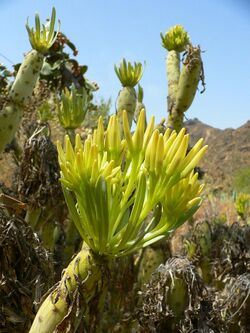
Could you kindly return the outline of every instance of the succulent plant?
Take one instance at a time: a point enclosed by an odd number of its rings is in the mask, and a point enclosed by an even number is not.
[[[45,27],[43,24],[43,30],[41,31],[40,21],[38,13],[35,18],[36,28],[30,28],[27,22],[26,27],[28,32],[31,45],[33,50],[27,53],[22,64],[19,69],[14,82],[11,87],[7,101],[0,112],[0,152],[2,152],[7,144],[13,139],[23,114],[23,105],[31,95],[40,73],[43,64],[44,54],[51,46],[56,38],[56,34],[54,31],[56,11],[53,7],[51,18],[49,22]]]
[[[189,42],[189,38],[187,33],[181,25],[177,25],[169,29],[164,36],[162,33],[160,34],[162,42],[162,45],[168,52],[166,59],[166,71],[168,83],[168,112],[172,108],[178,88],[179,79],[180,75],[180,53],[185,50],[186,46]]]
[[[178,135],[169,129],[163,136],[154,126],[154,121],[153,117],[145,130],[145,115],[142,110],[133,137],[130,132],[127,112],[123,112],[123,127],[124,137],[122,141],[118,115],[111,116],[106,133],[100,117],[97,130],[82,144],[79,134],[76,137],[74,149],[69,138],[65,137],[64,149],[58,144],[59,159],[62,186],[70,215],[86,245],[64,272],[63,279],[42,305],[31,328],[30,332],[52,332],[60,323],[66,315],[71,313],[72,308],[66,300],[70,298],[72,303],[74,295],[80,285],[80,281],[84,281],[84,290],[87,303],[96,295],[94,291],[100,279],[104,279],[103,267],[100,263],[132,253],[167,236],[170,232],[179,226],[197,210],[201,202],[200,194],[203,186],[198,183],[197,175],[192,171],[205,152],[207,148],[201,139],[187,155],[187,150],[189,137],[183,129]],[[157,209],[149,222],[146,218],[149,214],[159,204],[159,213]]]
[[[172,26],[165,34],[161,33],[160,35],[162,40],[162,46],[168,50],[169,51],[173,51],[182,52],[185,50],[186,46],[189,42],[189,37],[183,26],[179,25]]]
[[[143,288],[144,285],[148,283],[150,279],[152,274],[164,261],[164,255],[163,251],[159,248],[155,249],[149,246],[150,247],[145,248],[144,252],[143,252],[140,264],[138,275],[138,282],[140,287]]]
[[[201,51],[199,46],[197,47],[192,46],[188,35],[182,26],[177,25],[169,29],[164,36],[161,32],[162,46],[169,51],[166,60],[166,64],[168,84],[168,125],[178,131],[183,127],[183,122],[184,112],[186,112],[192,103],[197,90],[200,78],[202,81],[203,86],[205,86],[203,68],[201,56]],[[186,56],[181,67],[180,54],[185,51]]]
[[[212,266],[212,232],[211,227],[209,222],[201,220],[193,224],[192,229],[192,235],[190,240],[186,240],[185,245],[186,255],[191,261],[195,263],[202,278],[205,283],[211,283],[213,277],[211,272]]]
[[[42,31],[41,28],[40,19],[38,14],[36,14],[35,19],[35,29],[29,27],[28,21],[27,19],[26,27],[29,37],[30,43],[33,49],[42,54],[46,53],[56,40],[58,32],[56,33],[54,32],[56,15],[56,11],[54,7],[53,7],[50,21],[46,24],[42,26]],[[59,32],[60,25],[60,21],[59,24],[58,30]]]
[[[19,69],[15,80],[11,88],[10,94],[10,98],[15,102],[21,103],[25,101],[32,93],[33,89],[38,78],[43,64],[44,55],[53,44],[56,39],[57,33],[54,32],[56,11],[53,7],[50,21],[47,25],[43,25],[43,28],[41,32],[41,27],[39,15],[36,13],[35,20],[35,28],[30,28],[27,21],[26,28],[28,33],[31,46],[33,50],[26,55],[22,64]]]
[[[100,118],[97,130],[82,144],[79,136],[76,136],[75,151],[72,147],[67,136],[65,140],[65,152],[58,146],[60,164],[62,172],[62,183],[67,202],[70,191],[74,191],[78,204],[78,213],[70,203],[69,207],[70,213],[85,217],[79,225],[79,218],[75,221],[83,238],[93,251],[104,255],[119,256],[124,255],[155,241],[155,237],[162,238],[172,229],[173,225],[181,224],[194,209],[199,207],[200,199],[199,195],[202,187],[197,180],[197,175],[191,172],[207,148],[202,146],[202,140],[186,155],[189,136],[185,134],[185,129],[178,134],[168,129],[164,136],[154,129],[153,118],[144,133],[145,113],[141,112],[137,126],[133,136],[131,136],[126,112],[123,114],[125,139],[121,141],[117,115],[111,117],[106,134],[104,134],[102,121]],[[157,222],[154,217],[149,224],[145,225],[144,221],[148,214],[159,202],[163,205]]]
[[[116,65],[114,65],[115,72],[121,83],[123,87],[133,87],[139,82],[141,78],[143,73],[142,65],[143,64],[134,62],[134,64],[128,62],[128,64],[124,58],[120,65],[118,69]]]
[[[176,97],[176,103],[175,107],[177,112],[184,113],[191,105],[195,95],[201,75],[202,71],[202,67],[201,52],[200,47],[194,47],[191,45],[187,45],[187,52],[185,60],[184,60],[179,80],[177,92]]]
[[[190,332],[194,331],[205,332],[214,332],[213,327],[214,314],[212,308],[212,301],[209,297],[204,284],[198,274],[194,265],[186,258],[174,257],[167,260],[166,264],[161,264],[152,275],[150,280],[142,291],[141,296],[141,304],[138,318],[141,326],[145,332]]]
[[[63,128],[73,130],[81,126],[84,120],[87,111],[88,105],[88,97],[86,92],[83,87],[81,90],[77,90],[73,85],[71,91],[67,90],[62,94],[62,100],[58,108],[58,116],[60,124]]]
[[[118,96],[116,110],[122,124],[122,115],[124,110],[127,111],[129,124],[131,127],[136,107],[136,103],[137,99],[136,95],[135,86],[140,80],[142,76],[143,72],[142,64],[134,62],[134,64],[128,62],[128,64],[124,58],[118,67],[114,65],[115,72],[121,83],[123,87]]]

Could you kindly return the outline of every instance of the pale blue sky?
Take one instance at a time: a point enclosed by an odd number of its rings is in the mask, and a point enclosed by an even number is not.
[[[171,25],[182,24],[189,33],[193,44],[199,44],[204,51],[203,58],[207,88],[205,93],[201,95],[198,93],[193,104],[186,114],[187,118],[197,118],[206,123],[219,128],[236,127],[243,125],[250,117],[250,0],[157,0],[151,1],[143,0],[69,0],[0,0],[0,21],[1,41],[0,52],[15,63],[21,61],[24,53],[30,49],[25,27],[26,17],[30,17],[30,24],[34,22],[34,13],[39,12],[43,21],[50,15],[52,6],[56,7],[58,17],[61,21],[61,29],[77,46],[79,50],[78,61],[89,66],[87,77],[99,84],[100,89],[97,95],[106,98],[112,97],[112,111],[114,111],[115,100],[120,86],[113,69],[114,63],[118,63],[124,56],[127,60],[146,62],[146,67],[141,83],[144,89],[145,96],[144,101],[146,105],[148,115],[155,114],[158,121],[166,116],[166,107],[167,85],[165,70],[165,50],[161,47],[160,32],[165,32]],[[11,64],[0,56],[0,61],[10,68]]]

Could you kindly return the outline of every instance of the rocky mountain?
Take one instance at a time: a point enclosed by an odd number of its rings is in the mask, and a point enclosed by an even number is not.
[[[205,179],[209,186],[214,190],[222,190],[229,191],[233,190],[233,180],[238,171],[244,168],[250,168],[250,121],[247,122],[242,126],[236,129],[228,128],[224,130],[214,128],[196,119],[186,121],[185,126],[190,134],[192,143],[196,142],[200,137],[204,138],[209,147],[207,152],[200,165],[205,173]]]

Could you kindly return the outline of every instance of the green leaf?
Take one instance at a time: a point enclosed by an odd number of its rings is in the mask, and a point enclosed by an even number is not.
[[[109,218],[108,205],[107,184],[104,178],[100,177],[98,181],[95,189],[96,203],[98,210],[97,209],[98,217],[99,241],[100,241],[100,253],[104,252],[107,243],[109,227]]]

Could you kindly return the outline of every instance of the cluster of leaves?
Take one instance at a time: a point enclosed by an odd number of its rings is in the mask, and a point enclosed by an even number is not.
[[[128,61],[127,63],[125,59],[123,59],[119,66],[114,65],[114,69],[117,76],[124,87],[134,87],[140,80],[143,74],[143,70],[142,65],[141,63],[134,62],[134,64]]]
[[[94,252],[112,257],[126,255],[163,238],[172,230],[177,228],[197,210],[201,201],[200,193],[204,187],[198,183],[198,174],[194,174],[193,169],[205,152],[207,147],[202,147],[203,140],[198,141],[191,151],[187,154],[189,135],[185,133],[185,129],[177,133],[168,129],[164,135],[154,128],[154,118],[151,119],[145,130],[145,115],[143,110],[140,114],[135,132],[131,135],[126,111],[123,115],[123,126],[124,140],[121,140],[121,132],[117,116],[111,116],[106,133],[100,117],[97,129],[83,144],[77,135],[73,148],[68,137],[65,138],[64,149],[58,144],[59,159],[64,193],[71,216],[83,239]],[[145,220],[151,211],[154,211],[152,219],[149,223]],[[72,197],[71,192],[75,195],[77,202],[77,209]]]
[[[170,51],[174,50],[178,52],[182,52],[184,51],[187,44],[190,43],[190,39],[187,32],[184,30],[183,26],[179,25],[175,25],[177,26],[172,27],[169,31],[164,34],[162,33],[160,34],[162,42],[162,46],[168,50],[169,51]]]

